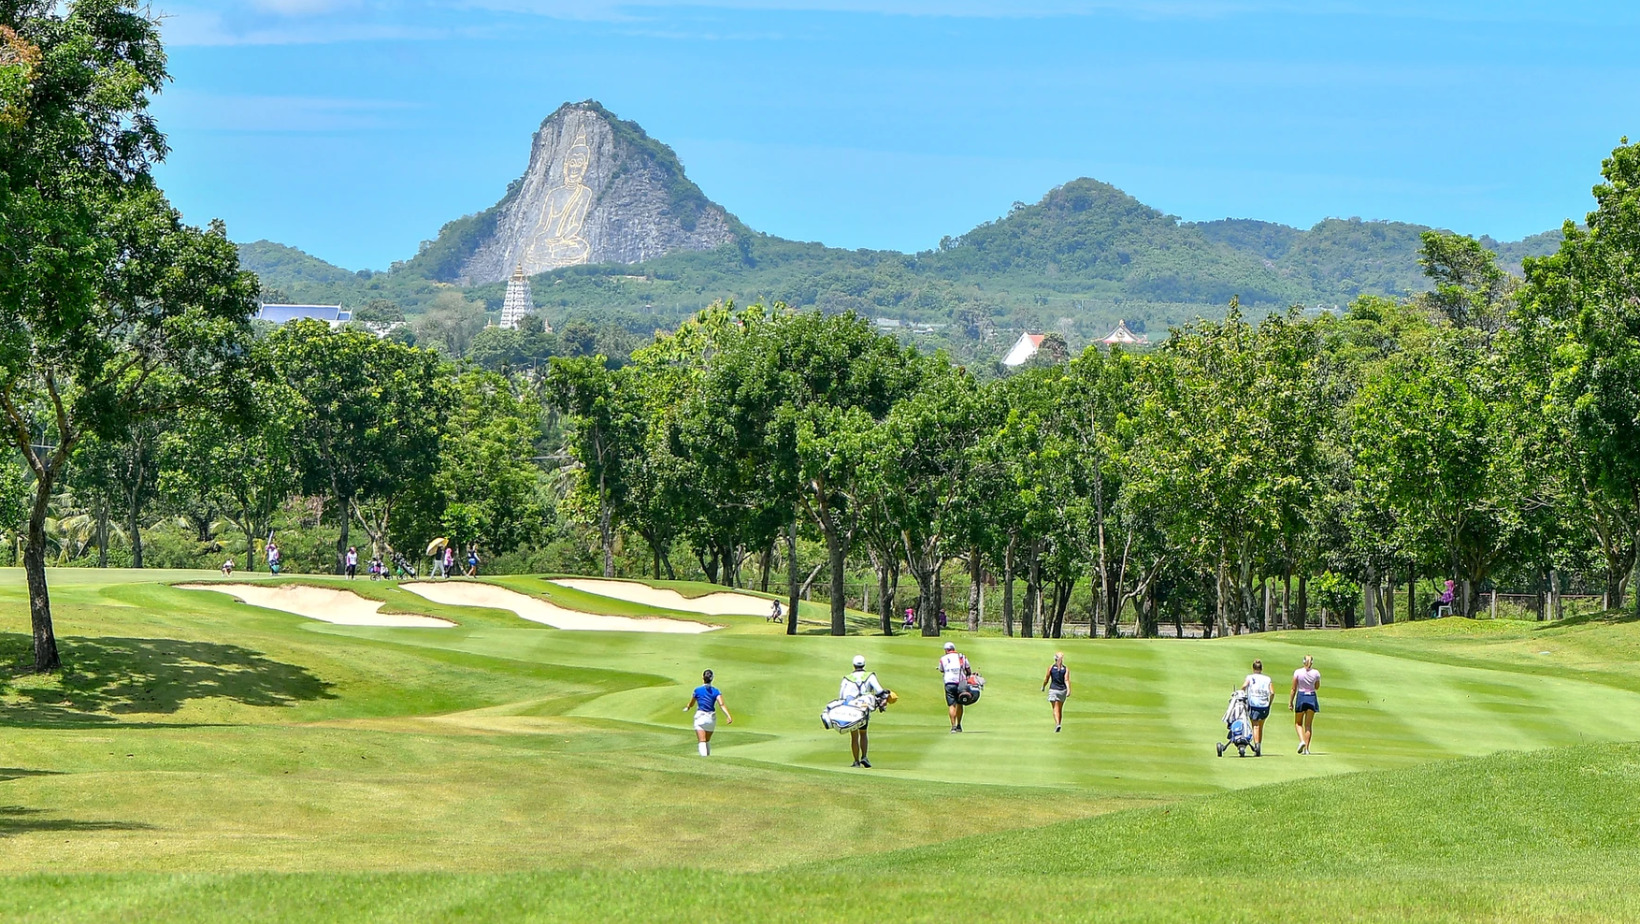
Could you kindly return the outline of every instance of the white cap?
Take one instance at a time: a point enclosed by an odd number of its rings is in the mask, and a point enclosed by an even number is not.
[[[949,651],[954,651],[956,647],[953,642],[946,642],[944,645],[944,650]]]
[[[856,668],[863,668],[866,664],[866,658],[862,655],[856,655],[853,659],[853,666]]]

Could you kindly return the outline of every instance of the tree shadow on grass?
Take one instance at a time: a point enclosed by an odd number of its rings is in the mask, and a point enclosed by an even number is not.
[[[0,806],[0,838],[35,832],[77,832],[154,830],[154,826],[145,823],[102,821],[88,821],[66,818],[47,817],[49,811],[19,806]]]
[[[48,727],[102,725],[118,722],[124,716],[176,714],[189,700],[223,699],[247,706],[293,706],[302,702],[336,698],[329,684],[302,667],[271,660],[258,652],[234,645],[149,638],[80,637],[60,640],[65,668],[54,681],[31,674],[32,639],[29,635],[0,633],[0,678],[10,689],[10,702],[0,702],[0,723]]]

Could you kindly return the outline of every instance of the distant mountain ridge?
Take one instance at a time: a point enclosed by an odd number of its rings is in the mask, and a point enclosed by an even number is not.
[[[932,322],[1083,328],[1089,333],[1119,317],[1167,324],[1218,313],[1233,294],[1251,309],[1344,304],[1363,293],[1406,297],[1428,287],[1416,261],[1422,224],[1329,218],[1306,230],[1247,218],[1188,223],[1146,205],[1109,184],[1083,177],[1055,188],[1041,199],[920,253],[847,250],[783,239],[749,230],[690,181],[672,150],[592,101],[559,107],[536,135],[529,169],[494,207],[446,224],[437,239],[387,273],[349,272],[290,247],[263,241],[240,246],[242,261],[270,287],[302,301],[360,302],[382,296],[413,312],[448,284],[465,284],[472,296],[499,307],[502,280],[520,263],[535,276],[535,302],[549,311],[683,316],[719,298],[778,299],[796,306]],[[1554,252],[1561,238],[1558,229],[1512,243],[1481,239],[1513,268],[1526,256]]]

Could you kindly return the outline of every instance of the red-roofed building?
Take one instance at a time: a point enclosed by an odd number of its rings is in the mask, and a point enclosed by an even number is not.
[[[1046,335],[1026,333],[1022,335],[1002,361],[1004,365],[1011,367],[1017,367],[1029,361],[1038,351]]]

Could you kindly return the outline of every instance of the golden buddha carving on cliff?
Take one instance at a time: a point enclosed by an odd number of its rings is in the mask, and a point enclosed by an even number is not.
[[[584,223],[593,199],[593,191],[583,183],[590,160],[590,149],[583,129],[577,135],[565,156],[562,183],[547,192],[533,236],[525,254],[524,263],[535,268],[551,268],[587,263],[590,259],[590,245],[583,236]]]

